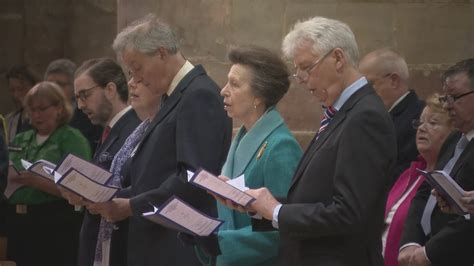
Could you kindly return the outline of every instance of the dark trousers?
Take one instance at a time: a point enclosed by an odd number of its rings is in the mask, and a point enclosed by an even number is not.
[[[18,266],[32,266],[51,265],[72,266],[76,265],[77,259],[78,236],[82,219],[82,213],[74,211],[74,207],[70,205],[64,200],[59,200],[54,202],[36,205],[30,205],[26,206],[26,213],[17,213],[16,209],[16,205],[8,205],[6,219],[6,230],[8,241],[7,254],[7,258],[16,262]]]

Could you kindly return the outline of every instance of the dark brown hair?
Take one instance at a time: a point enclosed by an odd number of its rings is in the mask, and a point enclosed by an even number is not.
[[[274,106],[277,104],[288,90],[290,84],[288,68],[281,58],[281,57],[267,49],[262,47],[251,45],[245,45],[232,48],[227,55],[232,64],[239,64],[249,68],[252,76],[250,82],[250,86],[254,94],[264,101],[266,108]]]

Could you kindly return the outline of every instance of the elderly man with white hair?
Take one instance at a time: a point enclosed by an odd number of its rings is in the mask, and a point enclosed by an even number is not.
[[[91,212],[100,213],[108,222],[116,222],[129,218],[129,226],[127,256],[127,265],[199,265],[193,247],[183,246],[177,237],[177,231],[153,223],[142,217],[143,212],[153,211],[153,206],[160,206],[173,196],[177,196],[187,202],[193,207],[211,215],[216,214],[216,204],[212,197],[205,191],[187,183],[187,171],[195,171],[201,167],[215,174],[219,174],[226,157],[230,144],[232,129],[231,121],[226,114],[218,86],[206,73],[201,65],[194,65],[183,56],[179,49],[179,42],[170,26],[153,15],[148,15],[125,28],[116,37],[113,47],[129,71],[134,82],[142,85],[153,94],[161,97],[161,105],[159,111],[154,115],[141,139],[135,147],[121,172],[123,176],[122,189],[114,200],[103,204],[92,204],[87,207]],[[217,254],[217,250],[206,249],[210,256]],[[189,237],[199,243],[201,239]]]
[[[286,199],[275,199],[266,187],[247,191],[256,198],[247,210],[259,213],[266,219],[272,221],[273,227],[278,228],[281,238],[279,264],[287,265],[383,265],[380,235],[383,224],[384,205],[389,181],[390,171],[396,160],[396,142],[393,124],[382,102],[366,79],[357,71],[358,49],[354,35],[348,26],[340,21],[319,17],[315,17],[306,21],[297,23],[283,41],[283,53],[293,60],[296,70],[294,78],[303,85],[325,108],[325,114],[319,129],[304,155],[295,173]]]

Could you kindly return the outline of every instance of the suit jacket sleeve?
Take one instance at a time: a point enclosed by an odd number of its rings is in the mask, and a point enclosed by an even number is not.
[[[222,108],[222,101],[217,94],[209,89],[196,89],[183,94],[180,105],[175,108],[177,108],[176,129],[176,154],[177,160],[176,171],[169,176],[160,186],[131,198],[131,204],[134,214],[140,215],[142,211],[149,209],[149,203],[159,205],[174,195],[196,205],[202,205],[198,199],[211,198],[204,190],[189,185],[187,181],[187,170],[193,171],[201,167],[215,174],[219,173],[228,148],[230,129],[231,125]]]
[[[395,161],[395,135],[391,122],[374,109],[366,109],[361,111],[350,114],[346,118],[345,130],[340,134],[336,147],[322,147],[316,152],[324,152],[329,149],[336,153],[336,159],[332,162],[334,166],[332,200],[326,204],[322,202],[295,203],[283,205],[279,214],[279,231],[294,238],[304,239],[324,236],[349,235],[363,232],[380,209],[381,200],[385,197],[388,187],[389,173],[388,169],[392,169]]]
[[[411,243],[415,243],[423,246],[427,238],[421,226],[421,220],[426,203],[430,194],[431,188],[429,184],[425,181],[419,188],[416,194],[411,203],[403,229],[402,236],[399,245],[400,247],[406,244]]]
[[[466,220],[464,217],[460,216],[459,217],[448,222],[446,226],[442,227],[440,231],[435,234],[426,242],[425,247],[427,255],[433,265],[440,264],[447,265],[455,259],[461,264],[467,264],[471,265],[474,261],[474,256],[471,248],[474,246],[474,220]],[[470,156],[464,160],[464,164],[456,175],[456,180],[464,190],[474,190],[474,181],[473,177],[474,169],[474,150],[471,145]]]

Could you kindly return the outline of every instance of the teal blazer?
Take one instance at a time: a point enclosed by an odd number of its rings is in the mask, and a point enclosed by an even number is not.
[[[301,148],[291,133],[276,109],[270,108],[254,125],[247,133],[244,127],[240,128],[231,145],[227,159],[223,167],[222,174],[232,179],[244,174],[247,187],[254,188],[267,187],[276,197],[283,197],[287,194],[293,174],[302,155]],[[259,232],[252,232],[251,219],[247,214],[238,212],[218,204],[218,212],[219,218],[225,221],[218,233],[218,240],[222,254],[217,257],[216,265],[276,265],[279,242],[279,231]]]

